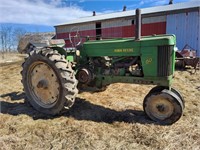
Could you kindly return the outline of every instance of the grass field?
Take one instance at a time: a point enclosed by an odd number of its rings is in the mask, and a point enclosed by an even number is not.
[[[26,103],[24,103],[25,96],[21,82],[21,75],[20,75],[22,59],[21,55],[12,60],[12,55],[8,55],[6,61],[0,60],[0,105],[0,149],[4,150],[23,149],[55,149],[53,150],[62,149],[92,149],[96,150],[113,149],[138,149],[142,150],[149,149],[176,150],[183,149],[200,150],[200,92],[200,72],[198,69],[196,74],[192,74],[190,69],[183,71],[176,71],[173,86],[181,92],[185,100],[185,109],[182,118],[174,124],[169,126],[163,126],[157,125],[146,116],[142,109],[142,105],[143,99],[148,92],[153,86],[149,85],[126,84],[118,83],[110,85],[105,91],[96,93],[88,92],[83,92],[79,94],[73,107],[68,111],[63,111],[60,115],[53,117],[39,113]]]

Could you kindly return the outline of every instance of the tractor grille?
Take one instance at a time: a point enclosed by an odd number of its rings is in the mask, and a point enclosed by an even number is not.
[[[159,77],[168,76],[172,73],[172,58],[171,58],[173,55],[173,46],[158,46],[158,63],[157,68],[158,66],[157,70],[158,70],[157,74]]]

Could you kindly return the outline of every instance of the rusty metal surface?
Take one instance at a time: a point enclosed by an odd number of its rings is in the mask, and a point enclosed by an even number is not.
[[[196,70],[198,64],[200,64],[200,57],[197,57],[196,51],[194,50],[183,49],[182,51],[177,51],[176,54],[176,62],[175,64],[176,68],[185,68],[186,66],[190,66],[194,68]]]
[[[190,58],[186,57],[188,58],[176,58],[176,63],[175,64],[176,68],[182,69],[181,68],[183,69],[187,66],[193,67],[196,71],[198,64],[200,64],[200,58],[198,57],[194,58]]]
[[[196,70],[196,67],[199,62],[200,58],[184,58],[183,61],[184,59],[185,66],[190,66],[195,68]]]

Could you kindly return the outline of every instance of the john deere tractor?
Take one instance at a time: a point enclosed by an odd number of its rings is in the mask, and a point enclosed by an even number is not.
[[[52,40],[50,45],[43,48],[36,48],[32,51],[29,54],[22,66],[22,81],[27,98],[31,105],[37,110],[44,113],[54,115],[60,113],[65,108],[69,108],[73,105],[78,92],[78,88],[93,87],[100,89],[104,88],[110,84],[120,82],[122,83],[147,84],[157,85],[148,92],[144,99],[143,106],[145,113],[153,120],[160,124],[171,124],[177,121],[182,115],[184,107],[184,101],[180,93],[171,86],[174,74],[176,37],[173,35],[156,35],[141,37],[141,11],[137,8],[136,15],[136,38],[123,38],[99,40],[94,41],[86,37],[88,41],[82,42],[76,39],[82,38],[78,31],[69,35],[70,40],[73,44],[75,48],[69,49],[63,48],[64,43],[58,41],[61,40]]]

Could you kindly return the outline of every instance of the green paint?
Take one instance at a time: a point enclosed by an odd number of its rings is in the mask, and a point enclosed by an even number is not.
[[[66,57],[67,56],[67,52],[61,47],[50,47],[54,50],[57,50],[60,54],[65,56]]]
[[[173,49],[169,57],[165,56],[165,53],[159,54],[160,48],[159,50],[158,46],[165,47],[165,46],[174,48],[176,44],[176,37],[173,35],[160,35],[158,36],[148,36],[144,37],[140,40],[136,40],[133,38],[121,38],[108,40],[90,41],[85,42],[80,50],[80,56],[77,62],[75,56],[75,52],[67,52],[67,56],[63,51],[59,49],[59,53],[60,52],[65,54],[67,60],[71,61],[76,61],[77,65],[76,68],[80,68],[82,66],[92,66],[90,59],[98,57],[102,58],[106,56],[112,57],[111,65],[117,62],[122,61],[129,57],[136,57],[140,58],[143,72],[143,76],[138,77],[130,74],[126,74],[125,69],[122,68],[118,70],[118,75],[102,75],[103,69],[104,68],[98,67],[92,71],[94,71],[95,78],[94,80],[95,86],[99,87],[113,83],[120,82],[126,83],[149,84],[153,84],[170,87],[172,82],[172,77],[174,72],[175,60],[175,53]],[[159,68],[162,74],[162,64],[167,69],[171,72],[166,76],[165,75],[159,76]],[[162,58],[165,58],[168,63],[158,64],[162,62]],[[161,60],[158,58],[161,57]],[[163,51],[163,49],[160,50]],[[157,61],[160,60],[160,62]]]

